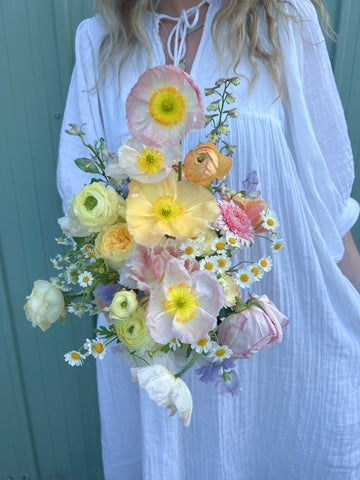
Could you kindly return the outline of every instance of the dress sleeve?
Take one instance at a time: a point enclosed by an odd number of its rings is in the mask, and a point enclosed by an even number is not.
[[[77,157],[89,157],[89,150],[83,146],[81,140],[76,136],[72,136],[65,133],[65,129],[69,129],[68,124],[72,123],[78,125],[85,124],[82,129],[86,134],[85,142],[92,143],[101,137],[105,137],[98,92],[96,87],[97,73],[97,56],[102,34],[97,19],[93,17],[85,20],[79,25],[76,33],[75,48],[76,60],[72,75],[64,114],[59,146],[59,152],[57,172],[57,187],[63,202],[64,212],[66,208],[66,199],[71,197],[90,181],[90,174],[79,169],[74,162]]]
[[[355,223],[359,214],[359,204],[349,197],[354,179],[354,165],[350,142],[343,110],[335,82],[323,34],[320,28],[316,11],[310,0],[292,0],[288,12],[300,18],[300,21],[290,20],[286,31],[282,31],[286,65],[286,90],[284,98],[287,121],[287,136],[296,164],[299,177],[312,212],[332,255],[337,263],[343,256],[342,237]]]

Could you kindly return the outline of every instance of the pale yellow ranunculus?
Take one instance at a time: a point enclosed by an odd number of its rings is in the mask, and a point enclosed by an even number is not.
[[[116,320],[115,325],[115,329],[118,337],[121,342],[130,349],[134,349],[143,354],[145,351],[150,349],[154,345],[154,341],[150,335],[145,322],[145,311],[142,307],[138,307],[136,311],[130,316],[128,318]]]
[[[236,299],[239,293],[239,290],[237,286],[236,282],[234,278],[231,274],[226,273],[221,275],[221,276],[218,280],[221,285],[223,288],[225,295],[225,302],[224,306],[227,307],[231,307],[235,305]]]
[[[98,232],[105,229],[117,221],[119,216],[124,218],[125,210],[125,200],[110,186],[105,187],[103,183],[95,182],[94,183],[84,186],[79,193],[74,195],[71,207],[72,212],[80,224],[88,228],[93,232]]]
[[[112,302],[108,310],[110,311],[110,318],[114,320],[127,318],[135,312],[138,307],[138,302],[136,294],[133,290],[130,291],[124,290],[115,293]]]
[[[133,180],[129,184],[129,195],[127,199],[126,219],[130,233],[133,235],[135,242],[147,247],[155,247],[165,235],[182,239],[198,235],[206,232],[210,224],[218,218],[220,212],[215,199],[211,193],[205,188],[188,181],[177,181],[177,176],[173,170],[165,179],[158,183],[146,184]]]
[[[134,242],[125,223],[116,223],[110,227],[105,231],[98,234],[95,241],[95,255],[103,259],[111,268],[115,270],[119,269],[123,261],[131,251],[134,244]]]

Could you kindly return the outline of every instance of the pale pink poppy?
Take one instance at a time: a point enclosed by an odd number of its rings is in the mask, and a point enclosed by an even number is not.
[[[205,125],[204,105],[199,88],[188,74],[177,67],[170,65],[162,65],[145,71],[131,90],[126,101],[126,116],[130,133],[138,140],[146,145],[157,147],[178,144],[185,136],[190,129],[202,129]]]
[[[151,293],[149,302],[146,312],[146,323],[150,333],[154,340],[163,344],[170,342],[174,337],[187,344],[195,343],[204,337],[208,332],[216,327],[217,321],[217,316],[225,301],[225,294],[214,273],[209,271],[196,271],[192,273],[188,272],[182,262],[176,259],[171,259],[166,265],[163,281],[154,287]]]

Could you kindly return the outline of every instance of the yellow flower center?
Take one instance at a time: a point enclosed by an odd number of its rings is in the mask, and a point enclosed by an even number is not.
[[[207,343],[207,339],[204,338],[204,339],[199,340],[197,343],[198,345],[202,347],[206,345]]]
[[[273,219],[268,219],[267,221],[267,225],[272,226],[274,226],[274,222],[275,223]]]
[[[172,126],[177,124],[182,121],[183,116],[186,104],[184,97],[181,94],[175,87],[171,86],[163,87],[154,92],[149,102],[149,112],[154,121],[165,126]]]
[[[218,250],[222,250],[226,247],[225,246],[223,242],[217,242],[216,245],[216,249]]]
[[[234,245],[235,243],[236,245],[236,238],[232,237],[231,236],[228,240],[230,244]]]
[[[244,283],[248,282],[249,280],[249,276],[246,274],[244,273],[240,275],[240,280]]]
[[[164,162],[164,158],[160,151],[156,149],[149,147],[150,148],[145,148],[138,154],[137,160],[138,166],[140,170],[149,175],[152,175],[158,173],[159,169]]]
[[[102,344],[101,343],[97,343],[94,347],[95,351],[99,354],[103,352],[104,348]]]
[[[175,337],[174,340],[173,338],[171,342],[175,344],[177,343],[177,339]]]
[[[74,360],[79,360],[80,358],[80,354],[76,352],[72,352],[74,353],[71,353],[71,358]]]
[[[218,261],[218,265],[221,269],[222,268],[226,266],[226,260],[224,259],[219,259]]]
[[[274,245],[274,250],[279,250],[281,247],[282,246],[281,243],[278,243]]]
[[[190,246],[188,246],[187,248],[186,246],[185,253],[187,255],[191,255],[193,253],[194,249]]]
[[[174,220],[184,213],[184,209],[180,202],[176,200],[170,195],[166,195],[157,199],[153,204],[153,210],[158,220],[165,222],[170,222]]]
[[[213,268],[213,264],[211,262],[207,262],[204,264],[204,268],[207,270],[212,270]]]
[[[92,250],[92,246],[90,245],[86,245],[84,248],[86,252],[88,252]]]
[[[82,282],[85,283],[89,282],[89,277],[85,276],[82,278]]]
[[[218,349],[215,353],[216,356],[221,357],[226,353],[225,349]]]
[[[167,292],[167,298],[162,304],[165,311],[171,316],[175,316],[177,321],[182,322],[187,322],[193,319],[199,306],[199,303],[197,299],[197,294],[193,291],[189,285],[183,283],[176,285],[170,287]]]
[[[251,271],[256,277],[259,273],[259,269],[257,267],[253,267],[251,270]]]
[[[260,265],[264,268],[266,268],[268,265],[268,261],[264,259],[262,261],[261,259]]]

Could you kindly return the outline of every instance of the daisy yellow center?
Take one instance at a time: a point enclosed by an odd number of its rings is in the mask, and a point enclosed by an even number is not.
[[[193,247],[189,246],[187,248],[186,246],[185,253],[186,255],[190,255],[192,254],[194,250]]]
[[[264,259],[262,261],[261,259],[260,265],[264,268],[268,266],[268,262]]]
[[[251,270],[251,271],[256,277],[259,273],[259,269],[257,267],[253,267]]]
[[[274,249],[277,250],[279,250],[281,247],[282,246],[281,243],[278,243],[274,245]]]
[[[165,222],[170,222],[178,218],[184,211],[184,209],[180,202],[176,200],[170,195],[166,195],[157,199],[153,204],[153,210],[158,220]]]
[[[86,245],[84,248],[86,252],[88,252],[92,250],[92,246],[90,245]]]
[[[240,276],[240,280],[245,283],[248,282],[249,278],[249,276],[248,275],[244,273],[245,274],[241,274]]]
[[[182,122],[186,104],[183,96],[174,86],[166,86],[168,87],[163,87],[154,92],[149,102],[149,112],[154,121],[165,126],[172,126]]]
[[[221,269],[222,268],[226,266],[226,260],[224,259],[219,259],[218,261],[218,265]]]
[[[235,243],[236,245],[236,239],[234,237],[230,237],[232,238],[228,238],[230,239],[228,240],[230,244],[234,245]]]
[[[101,343],[97,343],[99,344],[96,344],[94,348],[97,353],[99,354],[103,352],[104,348],[102,344]]]
[[[225,246],[223,242],[217,242],[216,245],[216,249],[218,250],[222,250],[226,247]]]
[[[76,352],[72,352],[74,353],[71,353],[71,358],[74,360],[79,360],[80,358],[80,354]]]
[[[150,148],[145,148],[138,154],[137,160],[138,166],[140,170],[149,175],[157,174],[164,162],[164,158],[160,151],[156,149],[148,147]]]
[[[211,262],[207,262],[204,264],[204,268],[207,270],[212,270],[213,268],[213,264]]]
[[[182,322],[187,322],[193,319],[199,306],[199,303],[197,298],[197,294],[193,291],[189,285],[183,283],[176,285],[170,287],[167,292],[167,298],[162,304],[164,309],[168,314],[172,316],[176,316],[176,320]]]
[[[200,340],[197,342],[198,345],[202,347],[206,345],[207,344],[207,340],[205,338]]]
[[[177,339],[175,337],[173,340],[172,338],[172,343],[176,344],[177,343]]]
[[[267,223],[269,226],[274,226],[274,222],[275,223],[273,219],[269,219],[268,218]]]
[[[218,349],[215,353],[216,356],[218,357],[222,357],[226,353],[225,349]]]
[[[82,282],[87,283],[89,281],[89,277],[85,276],[82,278]]]

